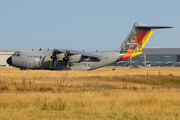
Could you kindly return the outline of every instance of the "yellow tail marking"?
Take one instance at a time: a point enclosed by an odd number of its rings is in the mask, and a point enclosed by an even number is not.
[[[142,52],[135,52],[130,56],[132,57],[142,54]]]
[[[140,52],[144,47],[147,42],[152,35],[154,31],[150,31],[147,35],[145,35],[142,41],[142,45],[138,47],[137,47],[135,51],[140,51],[138,52],[133,52],[133,55],[132,53],[131,57],[142,54],[142,52]]]
[[[152,35],[154,31],[150,31],[148,35],[145,36],[142,42],[142,47],[140,48],[140,52],[141,51],[149,39]]]

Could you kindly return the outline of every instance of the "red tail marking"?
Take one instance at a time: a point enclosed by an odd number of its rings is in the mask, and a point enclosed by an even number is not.
[[[143,38],[146,34],[148,30],[144,30],[143,32],[142,30],[135,40],[135,43],[138,43],[138,45],[134,45],[134,47],[129,47],[127,52],[126,50],[126,53],[121,60],[121,61],[129,58],[129,56],[130,58],[136,48],[139,44],[140,43],[141,43]]]

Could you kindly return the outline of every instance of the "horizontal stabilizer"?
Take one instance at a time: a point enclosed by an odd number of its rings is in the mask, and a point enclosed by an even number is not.
[[[161,29],[172,28],[174,27],[162,26],[135,26],[136,28],[143,29]]]

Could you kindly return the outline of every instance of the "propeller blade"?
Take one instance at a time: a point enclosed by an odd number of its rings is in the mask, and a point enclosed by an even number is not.
[[[68,48],[65,53],[65,54],[66,60],[67,58]]]
[[[42,47],[40,47],[39,51],[43,50],[42,49]]]
[[[67,48],[65,55],[65,59],[63,60],[65,60],[65,64],[67,68],[71,68],[70,67],[69,57],[70,49],[69,52]]]
[[[53,60],[53,64],[54,64],[56,68],[57,66],[57,58]]]
[[[53,59],[53,63],[55,66],[56,68],[57,66],[57,58],[56,54],[58,49],[57,50],[55,46],[52,53],[53,54],[49,57],[52,59]]]
[[[54,47],[52,54],[54,56],[56,56],[56,48]]]

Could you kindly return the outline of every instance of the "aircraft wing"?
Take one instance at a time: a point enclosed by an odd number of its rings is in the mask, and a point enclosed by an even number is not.
[[[102,56],[95,54],[87,52],[83,52],[74,50],[70,50],[69,56],[70,55],[79,55],[79,54],[85,57],[90,57],[100,59],[98,58],[102,58],[105,56]],[[58,54],[61,53],[65,53],[66,51],[66,49],[58,49]]]

